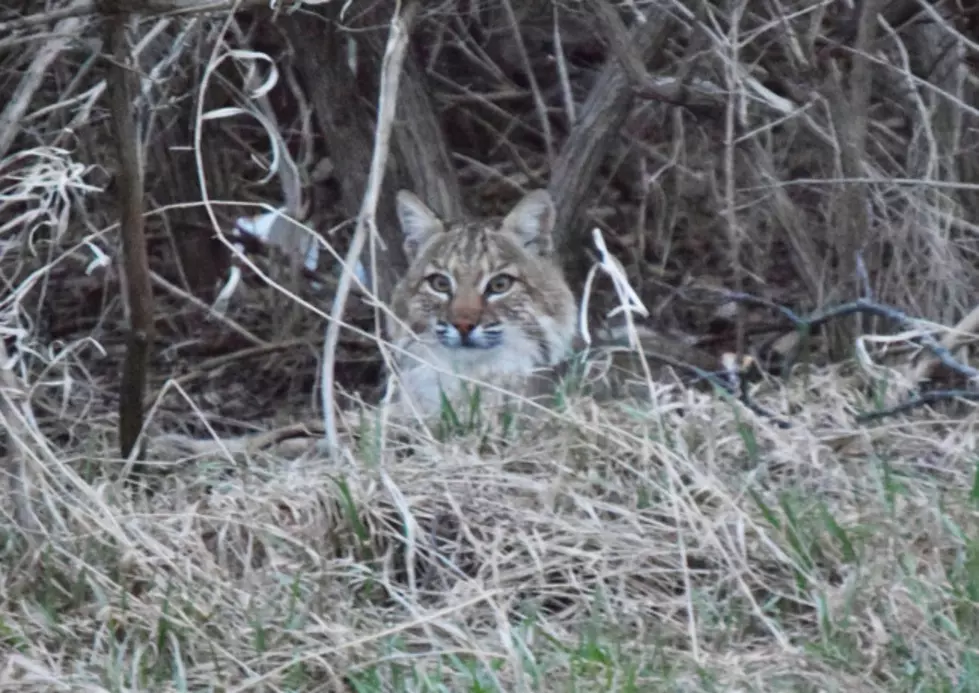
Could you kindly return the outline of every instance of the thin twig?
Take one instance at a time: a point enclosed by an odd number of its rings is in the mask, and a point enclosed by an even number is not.
[[[964,341],[979,328],[979,306],[976,306],[950,330],[941,338],[940,346],[951,354]],[[931,358],[922,360],[914,370],[911,376],[912,382],[917,383],[929,377],[939,361],[938,359]]]
[[[23,394],[29,389],[18,382],[12,370],[13,361],[9,358],[4,342],[0,338],[0,421],[6,434],[7,458],[4,465],[8,478],[9,492],[14,508],[14,519],[18,528],[27,536],[39,530],[41,525],[32,508],[31,498],[32,478],[30,467],[33,455],[27,444],[30,435],[26,429],[26,423],[33,419],[29,410],[30,404]]]
[[[147,397],[144,402],[144,406],[149,407],[156,401],[161,398],[167,389],[175,384],[182,386],[196,379],[208,376],[214,371],[227,366],[236,361],[241,361],[276,352],[290,349],[296,346],[303,346],[308,344],[306,339],[296,338],[274,343],[266,343],[217,356],[195,364],[194,370],[170,379],[157,391]]]
[[[553,8],[553,35],[556,66],[565,108],[566,116],[568,121],[567,126],[569,130],[573,127],[576,120],[576,111],[573,91],[571,85],[567,63],[561,38],[559,8],[559,3],[554,3]]]
[[[373,238],[377,233],[375,217],[383,179],[386,170],[394,119],[396,112],[398,90],[402,66],[405,56],[411,27],[420,7],[418,0],[409,0],[402,11],[399,1],[391,21],[389,36],[382,64],[378,103],[378,117],[371,168],[355,232],[343,265],[330,315],[323,348],[321,388],[325,436],[325,442],[332,453],[339,449],[334,400],[334,364],[341,323],[354,271],[368,237]],[[373,293],[377,294],[377,274],[372,272]]]
[[[940,402],[961,399],[971,401],[979,401],[979,391],[957,390],[935,390],[917,396],[894,406],[861,414],[854,417],[857,422],[864,423],[908,412],[914,409]]]
[[[257,336],[234,320],[217,311],[205,302],[168,281],[155,272],[151,272],[151,281],[174,296],[187,301],[215,320],[253,344],[259,348],[265,348],[273,345]]]
[[[548,163],[552,166],[555,160],[554,142],[546,105],[544,101],[528,54],[520,30],[519,25],[510,0],[501,0],[510,23],[516,47],[529,83],[535,107],[540,121]]]
[[[69,45],[74,35],[78,33],[81,23],[77,18],[65,18],[55,29],[55,35],[37,53],[6,106],[0,114],[0,159],[6,154],[20,130],[20,126],[36,91],[49,75],[49,68]],[[0,23],[0,36],[7,35],[2,23]]]
[[[0,35],[8,35],[15,31],[26,29],[56,21],[86,17],[99,13],[106,15],[121,13],[133,13],[145,16],[192,14],[211,12],[231,11],[268,4],[268,0],[128,0],[119,11],[114,9],[108,12],[98,7],[97,0],[81,0],[74,5],[67,8],[36,13],[8,21],[0,22]],[[63,34],[60,26],[56,31],[59,35]]]
[[[979,371],[958,361],[949,349],[921,327],[920,322],[899,310],[864,299],[827,309],[809,317],[802,317],[790,309],[765,299],[744,293],[723,291],[722,294],[726,299],[768,308],[776,311],[791,322],[795,328],[809,333],[830,321],[857,314],[867,314],[892,320],[905,330],[917,332],[922,346],[932,354],[935,360],[974,384],[979,383]],[[889,408],[855,416],[857,422],[865,422],[903,413],[922,406],[952,399],[979,400],[979,391],[961,390],[941,390],[920,394],[907,401]]]
[[[791,322],[798,329],[812,331],[833,320],[857,314],[867,314],[892,320],[900,325],[903,329],[920,331],[921,344],[932,353],[942,364],[971,381],[979,381],[979,371],[963,364],[956,360],[952,353],[927,332],[921,331],[920,323],[899,310],[870,301],[861,299],[821,311],[807,318],[800,316],[790,309],[762,298],[745,293],[722,291],[721,295],[730,300],[766,307],[778,312]]]

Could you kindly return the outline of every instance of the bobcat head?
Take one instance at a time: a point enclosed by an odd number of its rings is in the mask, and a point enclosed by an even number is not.
[[[410,391],[413,381],[421,389],[448,385],[445,372],[481,379],[528,374],[538,367],[554,365],[566,358],[576,331],[576,301],[552,253],[552,231],[556,215],[552,200],[545,190],[530,191],[500,222],[485,220],[445,224],[415,194],[402,190],[397,195],[397,207],[409,268],[393,290],[387,322],[388,333],[395,344],[422,360],[395,353],[402,371],[417,371],[405,386]]]

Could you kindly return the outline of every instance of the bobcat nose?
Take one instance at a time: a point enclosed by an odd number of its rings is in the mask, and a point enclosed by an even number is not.
[[[458,320],[453,323],[453,325],[459,333],[464,342],[469,336],[475,327],[474,322],[465,320]]]

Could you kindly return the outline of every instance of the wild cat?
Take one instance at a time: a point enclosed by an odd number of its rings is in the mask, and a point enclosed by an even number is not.
[[[480,387],[480,403],[501,401],[500,388],[521,393],[536,371],[557,365],[569,357],[577,331],[577,302],[553,254],[552,234],[556,216],[553,202],[546,190],[535,190],[525,195],[501,221],[468,221],[446,224],[413,193],[401,190],[396,197],[396,205],[409,267],[392,292],[386,324],[400,381],[392,401],[403,411],[413,409],[426,418],[442,412],[442,393],[455,407],[468,405],[476,380],[498,388]]]
[[[583,344],[577,328],[578,304],[554,256],[552,237],[556,215],[553,202],[545,190],[536,190],[525,195],[500,222],[484,220],[446,224],[412,193],[402,190],[397,196],[397,211],[410,267],[394,287],[386,316],[387,333],[393,344],[394,366],[401,378],[393,394],[396,415],[418,413],[425,419],[442,413],[442,392],[463,413],[477,381],[531,398],[552,392],[562,366]],[[267,433],[220,441],[197,440],[174,434],[159,437],[158,444],[170,445],[188,455],[252,451],[317,428],[317,424],[308,422]],[[707,371],[713,368],[711,360],[688,345],[679,343],[670,348],[647,332],[640,339],[680,361],[688,361]],[[594,352],[616,346],[618,350],[609,352],[612,362],[636,352],[619,348],[622,339],[613,332],[593,342]],[[503,401],[498,389],[481,387],[480,405]],[[616,388],[600,395],[621,398],[624,390]],[[640,371],[626,359],[625,372]]]

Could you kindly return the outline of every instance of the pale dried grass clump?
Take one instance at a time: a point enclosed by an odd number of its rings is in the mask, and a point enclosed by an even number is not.
[[[785,430],[719,398],[693,390],[663,394],[656,407],[602,406],[579,396],[551,416],[431,437],[416,430],[393,432],[382,442],[361,425],[352,457],[342,461],[259,452],[233,461],[214,453],[180,461],[145,490],[116,480],[110,453],[105,448],[57,452],[86,481],[88,495],[40,481],[43,548],[14,557],[23,547],[8,519],[0,633],[9,651],[0,679],[2,690],[49,690],[54,683],[80,690],[342,690],[432,690],[542,690],[645,690],[905,690],[912,676],[935,685],[967,675],[976,606],[968,595],[975,581],[974,417],[949,416],[855,428],[852,409],[869,400],[868,385],[838,371],[823,371],[759,397],[759,403],[779,411],[805,402]],[[153,459],[173,463],[172,450],[160,438]]]

